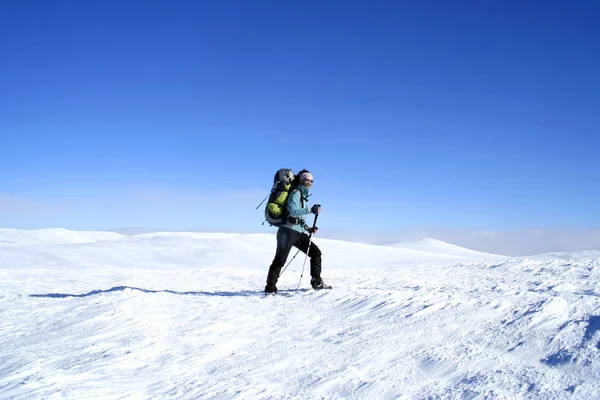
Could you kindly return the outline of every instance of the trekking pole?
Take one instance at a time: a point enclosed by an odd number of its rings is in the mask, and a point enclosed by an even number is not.
[[[292,258],[288,263],[282,270],[279,276],[280,278],[283,273],[295,258],[299,253],[301,251],[298,249],[294,256]],[[312,232],[309,236],[309,238],[312,237]]]
[[[282,270],[280,273],[279,278],[287,268],[291,264],[298,254],[299,254],[300,250],[298,249],[294,256],[292,258],[288,263]],[[312,232],[309,236],[309,239],[312,235]]]
[[[302,278],[303,276],[303,272],[305,267],[306,261],[308,257],[312,241],[312,232],[309,236],[309,240],[308,247],[306,253],[305,259],[303,265],[300,279],[298,287],[298,291],[299,291],[301,283]],[[313,233],[316,226],[316,224],[318,217],[319,214],[316,214],[312,229]]]
[[[265,198],[256,208],[257,209],[268,199],[270,195],[267,195]]]
[[[295,254],[285,267],[284,267],[280,273],[279,277],[281,277],[283,273],[295,258],[298,254],[300,251],[301,250],[297,250],[296,254]]]

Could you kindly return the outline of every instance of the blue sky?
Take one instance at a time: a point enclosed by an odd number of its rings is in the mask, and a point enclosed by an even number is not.
[[[135,226],[171,229],[198,227],[214,230],[275,232],[262,224],[262,213],[254,209],[269,191],[274,172],[281,167],[309,168],[314,174],[313,200],[322,204],[321,230],[356,229],[373,232],[385,230],[452,229],[599,228],[600,172],[597,159],[600,137],[600,4],[592,1],[562,2],[498,1],[126,1],[36,1],[0,2],[0,227],[94,229]]]

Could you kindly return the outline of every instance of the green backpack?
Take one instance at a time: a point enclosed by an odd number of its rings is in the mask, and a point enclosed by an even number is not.
[[[287,212],[286,203],[290,192],[296,188],[297,184],[297,178],[292,169],[283,168],[278,170],[274,177],[273,185],[265,209],[265,219],[270,225],[279,227],[287,222]]]

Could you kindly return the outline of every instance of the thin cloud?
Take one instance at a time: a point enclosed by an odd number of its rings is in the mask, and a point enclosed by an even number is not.
[[[39,215],[48,215],[66,211],[69,207],[65,204],[60,205],[56,204],[44,203],[34,199],[9,195],[5,194],[0,194],[0,215],[14,216],[23,215],[31,216],[32,214]]]

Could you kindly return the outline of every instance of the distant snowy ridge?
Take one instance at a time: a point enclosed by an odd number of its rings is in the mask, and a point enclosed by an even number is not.
[[[52,228],[50,229],[28,230],[6,229],[0,229],[0,245],[11,246],[45,245],[58,244],[71,244],[90,243],[102,241],[111,241],[127,237],[114,232],[94,231],[75,231],[59,228]]]
[[[192,265],[196,268],[237,268],[266,270],[272,261],[276,245],[275,234],[244,234],[189,232],[162,232],[148,233],[129,237],[105,232],[94,232],[100,240],[92,241],[86,232],[76,232],[61,230],[44,236],[47,245],[53,239],[55,244],[78,244],[74,246],[28,246],[45,244],[31,239],[31,231],[13,231],[12,236],[7,234],[4,239],[14,245],[5,247],[3,256],[5,261],[21,268],[35,267],[60,268],[68,267],[87,268],[125,268],[129,267],[171,269],[178,268],[182,265]],[[350,269],[403,267],[421,264],[447,265],[463,261],[468,262],[474,259],[481,261],[492,261],[508,259],[507,257],[483,255],[478,257],[382,246],[320,238],[316,236],[314,240],[323,252],[323,267],[325,271],[334,268]],[[302,263],[303,253],[294,259],[294,266]],[[297,251],[295,247],[290,254],[290,262]],[[24,232],[30,235],[20,236]]]
[[[136,247],[133,251],[138,250],[151,243],[159,247],[163,244],[170,247],[169,252],[177,252],[172,247],[174,242],[181,241],[187,245],[193,242],[191,246],[206,248],[213,246],[226,249],[235,249],[235,247],[248,245],[250,251],[270,254],[274,251],[275,234],[255,233],[223,233],[168,231],[145,233],[134,235],[126,235],[108,231],[75,231],[59,228],[33,230],[0,229],[0,246],[34,246],[60,244],[64,245],[75,244],[87,244],[116,241],[127,243],[145,242],[141,247]],[[403,263],[425,262],[446,260],[472,259],[491,261],[513,258],[506,256],[476,251],[431,238],[385,245],[375,245],[320,238],[317,234],[314,239],[324,252],[334,251],[335,260],[348,260],[347,267],[358,263],[347,249],[371,249],[384,258],[388,257]],[[591,250],[571,253],[550,253],[530,256],[543,259],[570,258],[600,258],[600,251]],[[148,249],[149,257],[153,249]],[[324,255],[330,260],[329,254]]]
[[[600,250],[582,250],[584,251],[568,252],[555,252],[539,254],[534,257],[539,260],[564,259],[600,259]]]
[[[431,238],[426,238],[408,242],[395,243],[386,245],[386,247],[391,247],[403,249],[408,249],[422,251],[430,253],[447,254],[447,255],[471,257],[479,258],[482,257],[486,258],[495,257],[504,257],[499,255],[481,252],[469,249]]]

